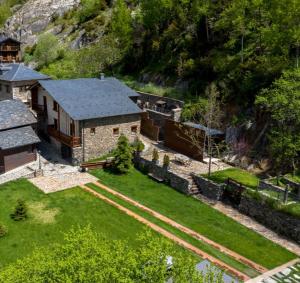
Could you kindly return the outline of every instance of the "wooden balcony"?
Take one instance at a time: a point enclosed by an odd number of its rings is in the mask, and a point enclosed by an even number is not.
[[[19,51],[20,49],[20,47],[18,46],[0,46],[0,51]]]
[[[0,56],[0,62],[6,63],[19,62],[20,62],[20,58],[17,56]]]
[[[81,146],[81,138],[79,137],[75,137],[66,135],[55,129],[53,125],[49,125],[48,128],[48,134],[56,139],[60,142],[72,148]]]

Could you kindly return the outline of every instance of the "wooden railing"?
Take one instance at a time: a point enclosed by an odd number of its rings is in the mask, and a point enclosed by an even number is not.
[[[14,56],[0,56],[0,62],[14,62],[12,61],[19,62],[20,60],[20,59],[17,55],[16,57]]]
[[[80,147],[81,145],[81,138],[79,137],[74,137],[64,134],[59,131],[55,129],[53,125],[49,125],[47,131],[48,129],[48,134],[56,139],[62,143],[68,146],[73,148],[76,147]]]

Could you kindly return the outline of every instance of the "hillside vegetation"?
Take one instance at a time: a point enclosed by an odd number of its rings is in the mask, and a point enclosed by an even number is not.
[[[205,96],[205,90],[211,83],[215,84],[225,113],[226,125],[249,125],[244,133],[246,145],[236,145],[245,148],[249,152],[265,149],[268,142],[272,144],[263,152],[273,157],[278,171],[282,168],[295,168],[297,164],[297,153],[300,149],[299,129],[300,125],[300,99],[299,86],[300,82],[299,63],[300,35],[300,0],[281,1],[277,0],[220,0],[216,1],[194,0],[118,0],[114,1],[96,0],[82,0],[80,5],[61,16],[54,17],[46,33],[41,36],[35,46],[27,47],[26,61],[37,61],[39,69],[55,78],[67,78],[99,76],[100,71],[118,76],[132,86],[185,100],[187,104],[185,115],[187,120],[192,120],[198,110],[199,98]],[[49,41],[52,48],[49,55]]]

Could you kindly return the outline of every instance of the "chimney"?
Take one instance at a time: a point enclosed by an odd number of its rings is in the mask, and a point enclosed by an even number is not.
[[[105,78],[105,74],[104,73],[100,73],[100,80],[104,80]]]

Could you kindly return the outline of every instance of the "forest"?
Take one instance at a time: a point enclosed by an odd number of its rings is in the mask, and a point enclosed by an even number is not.
[[[70,49],[66,40],[62,43],[60,39],[50,33],[43,33],[35,46],[26,48],[25,60],[37,62],[39,69],[55,78],[67,78],[99,76],[100,72],[119,77],[132,86],[138,88],[141,83],[155,85],[152,91],[182,99],[187,103],[183,119],[192,120],[202,103],[200,99],[206,99],[206,89],[213,83],[217,89],[224,114],[223,128],[230,126],[242,126],[247,129],[243,134],[247,144],[247,151],[256,153],[272,155],[276,161],[277,152],[283,152],[278,159],[278,163],[296,158],[300,143],[298,134],[300,123],[300,76],[299,65],[300,33],[300,0],[281,1],[277,0],[120,0],[113,1],[97,0],[81,0],[80,5],[63,16],[53,17],[53,25],[61,25],[66,29],[70,26],[76,26],[75,30],[83,29],[85,33],[84,44],[78,49]],[[69,38],[76,37],[76,31]]]

